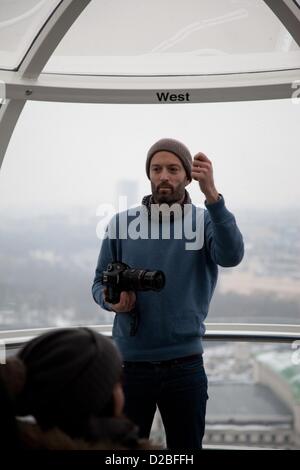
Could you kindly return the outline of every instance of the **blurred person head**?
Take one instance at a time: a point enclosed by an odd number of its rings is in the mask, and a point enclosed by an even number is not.
[[[17,355],[24,365],[26,370],[26,378],[24,386],[18,396],[16,404],[16,414],[20,416],[32,415],[42,430],[46,431],[52,428],[57,427],[73,438],[89,438],[93,424],[99,417],[117,417],[122,415],[124,399],[121,383],[122,359],[112,340],[88,328],[67,328],[45,333],[28,342]]]
[[[25,368],[21,361],[16,358],[9,358],[6,363],[0,365],[0,398],[1,410],[0,433],[0,440],[2,448],[6,450],[19,450],[21,447],[21,441],[16,419],[15,414],[15,403],[16,397],[23,387],[25,382]]]

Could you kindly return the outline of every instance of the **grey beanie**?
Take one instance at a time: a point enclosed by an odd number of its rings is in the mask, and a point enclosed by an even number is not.
[[[147,154],[146,167],[146,172],[149,179],[150,179],[150,164],[151,160],[155,153],[162,151],[167,151],[172,153],[176,155],[181,161],[186,172],[187,176],[190,182],[192,179],[191,174],[192,158],[191,154],[188,148],[184,144],[177,140],[169,138],[163,138],[158,141],[152,145]]]
[[[121,380],[122,364],[121,355],[112,340],[88,328],[65,328],[43,334],[30,341],[25,346],[17,355],[26,366],[26,380],[24,388],[19,397],[17,411],[19,415],[32,414],[43,428],[57,426],[69,434],[81,436],[83,425],[91,416],[102,416],[103,411],[112,399],[112,393],[114,385]]]

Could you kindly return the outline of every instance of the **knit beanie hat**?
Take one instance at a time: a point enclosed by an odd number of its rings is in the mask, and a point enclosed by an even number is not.
[[[67,328],[46,333],[33,339],[18,353],[18,357],[24,362],[26,369],[26,382],[24,388],[19,397],[17,411],[18,415],[33,415],[43,430],[56,426],[66,432],[73,437],[81,437],[85,434],[83,429],[90,416],[102,416],[105,409],[112,399],[112,391],[114,386],[121,378],[122,363],[120,355],[112,340],[88,328]]]
[[[169,138],[163,138],[158,141],[152,145],[147,154],[146,167],[146,172],[149,179],[150,179],[150,164],[151,160],[155,153],[162,151],[167,151],[172,153],[176,155],[181,161],[186,172],[187,176],[190,182],[192,179],[191,174],[192,158],[191,154],[188,148],[184,144],[177,140]]]

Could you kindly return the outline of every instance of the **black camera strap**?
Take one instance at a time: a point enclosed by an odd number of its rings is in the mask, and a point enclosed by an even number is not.
[[[139,324],[139,313],[137,309],[136,307],[132,313],[130,313],[131,318],[130,323],[130,336],[135,336],[137,332]]]

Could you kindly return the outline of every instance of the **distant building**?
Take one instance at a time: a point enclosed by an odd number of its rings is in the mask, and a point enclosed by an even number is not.
[[[266,385],[246,383],[221,383],[210,383],[209,392],[210,397],[207,404],[206,429],[203,445],[256,447],[279,448],[294,448],[293,413]]]
[[[293,424],[292,441],[295,448],[300,449],[300,369],[299,358],[295,349],[288,351],[269,351],[257,355],[254,364],[254,380],[269,387],[276,395],[289,409],[293,418]]]
[[[288,349],[284,346],[278,345],[264,349],[256,346],[243,343],[231,343],[233,344],[206,345],[205,361],[209,382],[206,422],[206,430],[203,442],[204,447],[229,448],[253,448],[300,449],[300,379],[299,352],[295,349]],[[152,437],[163,446],[165,441],[164,430],[159,413],[157,413],[152,431]]]
[[[115,206],[117,213],[120,209],[122,210],[126,210],[126,207],[122,208],[119,208],[120,198],[126,200],[127,205],[127,209],[132,206],[136,206],[140,204],[138,193],[138,181],[134,180],[123,179],[119,180],[116,186],[115,201]]]

